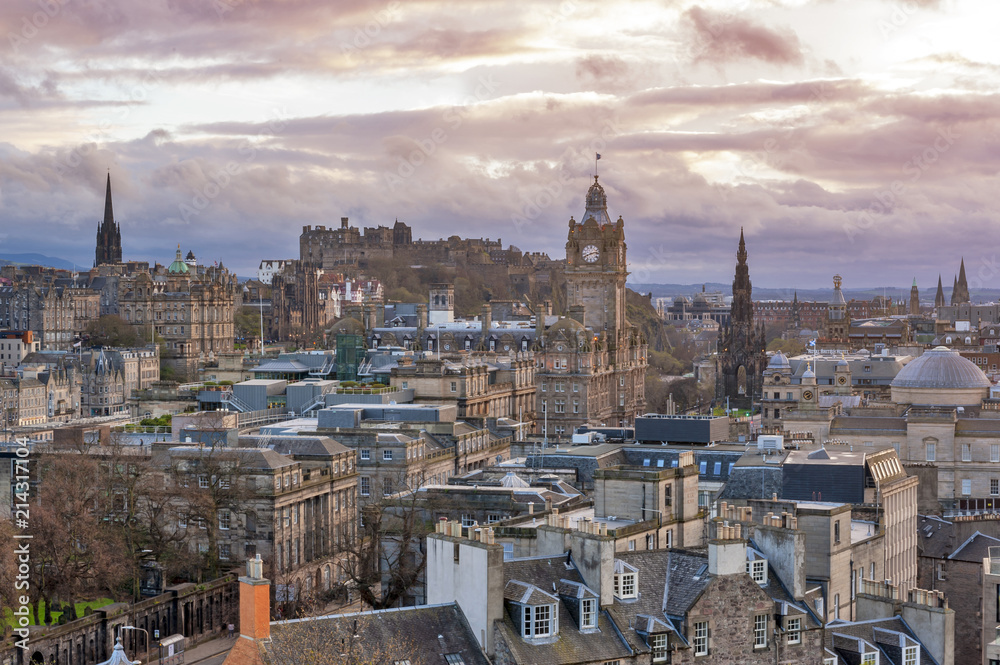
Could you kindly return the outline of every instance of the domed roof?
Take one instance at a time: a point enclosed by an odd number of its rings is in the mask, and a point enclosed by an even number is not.
[[[778,370],[779,369],[791,369],[790,363],[787,357],[780,351],[777,351],[771,358],[768,365],[768,369]]]
[[[891,387],[950,389],[977,388],[988,388],[992,385],[979,367],[955,351],[941,346],[927,351],[904,367],[891,383]]]
[[[548,330],[549,333],[553,333],[564,330],[569,332],[586,330],[584,326],[576,320],[569,317],[564,317],[551,326]]]
[[[365,335],[365,329],[362,323],[354,318],[346,317],[341,319],[337,322],[328,330],[328,334],[333,335],[339,334],[360,335]]]
[[[811,365],[807,365],[807,368],[804,372],[802,376],[803,379],[815,379],[816,376],[811,367]]]
[[[683,304],[687,304],[689,303],[688,299],[684,296],[683,295],[679,295],[673,299],[673,303],[674,305]]]
[[[187,273],[191,271],[187,264],[183,261],[180,247],[178,243],[175,260],[170,265],[168,268],[168,273]]]

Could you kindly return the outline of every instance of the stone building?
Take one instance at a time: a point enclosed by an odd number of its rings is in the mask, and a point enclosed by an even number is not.
[[[505,665],[533,663],[572,664],[608,663],[773,663],[777,651],[782,662],[821,664],[822,624],[803,597],[795,597],[776,581],[776,572],[749,547],[734,527],[720,525],[718,535],[708,542],[708,554],[668,549],[615,553],[612,538],[590,524],[549,542],[536,557],[506,560],[489,527],[467,538],[460,524],[447,523],[427,539],[428,602],[437,603],[458,602],[491,661]],[[757,579],[750,574],[754,560],[762,563],[765,574]]]
[[[358,471],[355,452],[324,436],[292,437],[242,437],[237,448],[179,446],[170,448],[160,465],[179,482],[191,486],[193,501],[178,500],[174,506],[174,529],[192,551],[207,552],[213,535],[219,560],[234,563],[260,555],[272,578],[282,585],[282,600],[290,601],[309,599],[323,591],[328,591],[345,579],[343,559],[354,545],[358,527],[357,489]],[[196,500],[200,494],[212,500]],[[206,514],[206,504],[213,515]]]
[[[416,403],[453,404],[457,407],[457,418],[464,419],[508,418],[520,420],[533,412],[536,391],[535,366],[531,353],[519,353],[507,356],[499,354],[485,355],[462,359],[447,359],[439,357],[416,357],[410,362],[402,362],[391,370],[390,385],[403,390],[412,389]]]
[[[0,375],[11,373],[27,355],[39,349],[40,345],[34,338],[32,331],[0,331]]]
[[[588,191],[582,224],[570,218],[566,250],[565,279],[567,315],[544,329],[544,317],[536,313],[536,380],[539,385],[536,404],[536,430],[546,436],[567,437],[580,425],[628,426],[642,413],[646,402],[644,393],[648,346],[643,334],[627,320],[625,284],[628,275],[624,223],[621,216],[613,223],[608,213],[606,192],[596,179]]]
[[[890,400],[869,406],[847,407],[841,405],[801,404],[781,414],[782,433],[793,438],[800,436],[819,443],[835,443],[871,451],[893,447],[903,464],[909,467],[933,468],[933,472],[922,479],[925,490],[944,510],[979,511],[1000,507],[1000,477],[993,465],[1000,460],[1000,418],[995,417],[999,408],[989,397],[990,382],[978,366],[944,346],[926,351],[899,371],[890,384]]]
[[[165,269],[158,265],[151,271],[120,276],[118,304],[121,318],[130,323],[141,338],[149,338],[155,335],[163,339],[162,365],[172,368],[178,377],[191,377],[198,365],[234,351],[234,317],[242,294],[235,275],[221,265],[191,268],[183,259],[178,245],[175,260]]]
[[[1000,612],[996,606],[998,581],[996,563],[1000,563],[1000,550],[992,550],[1000,547],[1000,521],[995,513],[946,519],[934,516],[921,516],[918,523],[918,536],[920,547],[918,580],[921,588],[931,589],[944,594],[955,613],[955,655],[957,663],[979,663],[989,665],[989,661],[998,657],[997,628],[1000,624]]]
[[[464,474],[509,457],[511,437],[504,433],[457,419],[457,408],[449,405],[397,404],[384,405],[362,404],[340,404],[335,407],[319,410],[317,434],[337,437],[337,441],[355,451],[358,455],[359,495],[364,501],[373,501],[428,484],[444,484],[452,476]]]

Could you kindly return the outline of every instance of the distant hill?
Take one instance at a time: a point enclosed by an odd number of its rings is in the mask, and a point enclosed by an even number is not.
[[[690,297],[704,288],[707,292],[720,291],[727,296],[731,296],[732,288],[731,284],[710,283],[704,284],[653,284],[647,283],[637,284],[629,283],[628,287],[643,294],[652,293],[653,297],[673,297],[679,295]],[[790,300],[797,290],[799,301],[812,301],[827,302],[832,298],[833,289],[787,288],[766,288],[754,286],[753,297],[754,301],[769,300]],[[909,299],[910,287],[888,287],[843,288],[844,298],[869,301],[883,294],[896,302]],[[970,289],[970,295],[973,302],[1000,302],[1000,289]],[[934,288],[920,288],[920,299],[922,303],[932,303],[936,292],[936,284]],[[950,302],[951,290],[950,286],[944,286],[945,301]]]
[[[24,253],[20,254],[0,254],[0,265],[39,265],[68,270],[88,270],[90,266],[77,265],[63,259],[48,256],[36,253]]]

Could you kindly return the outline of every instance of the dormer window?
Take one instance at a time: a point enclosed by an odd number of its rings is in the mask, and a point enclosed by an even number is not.
[[[615,570],[614,577],[614,595],[620,599],[634,599],[638,597],[637,586],[637,569],[627,564],[620,560],[616,559],[614,565]]]
[[[767,584],[767,563],[766,559],[755,559],[746,562],[746,571],[758,585],[763,586]]]
[[[580,625],[580,629],[591,629],[596,628],[597,622],[596,599],[590,598],[581,600]]]
[[[652,659],[654,663],[659,662],[667,662],[669,658],[669,653],[668,634],[663,633],[651,635],[649,639],[649,646],[652,652]]]
[[[534,605],[536,606],[525,605],[523,611],[522,635],[526,638],[537,638],[550,636],[555,633],[554,626],[554,620],[556,613],[556,605]]]

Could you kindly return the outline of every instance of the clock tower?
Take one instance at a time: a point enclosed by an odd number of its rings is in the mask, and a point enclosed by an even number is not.
[[[566,246],[566,309],[582,308],[584,319],[581,323],[596,333],[606,332],[609,342],[617,345],[619,336],[627,330],[625,315],[625,284],[628,273],[626,267],[626,248],[623,218],[612,223],[607,210],[607,196],[596,175],[586,197],[586,207],[581,224],[571,217]]]

